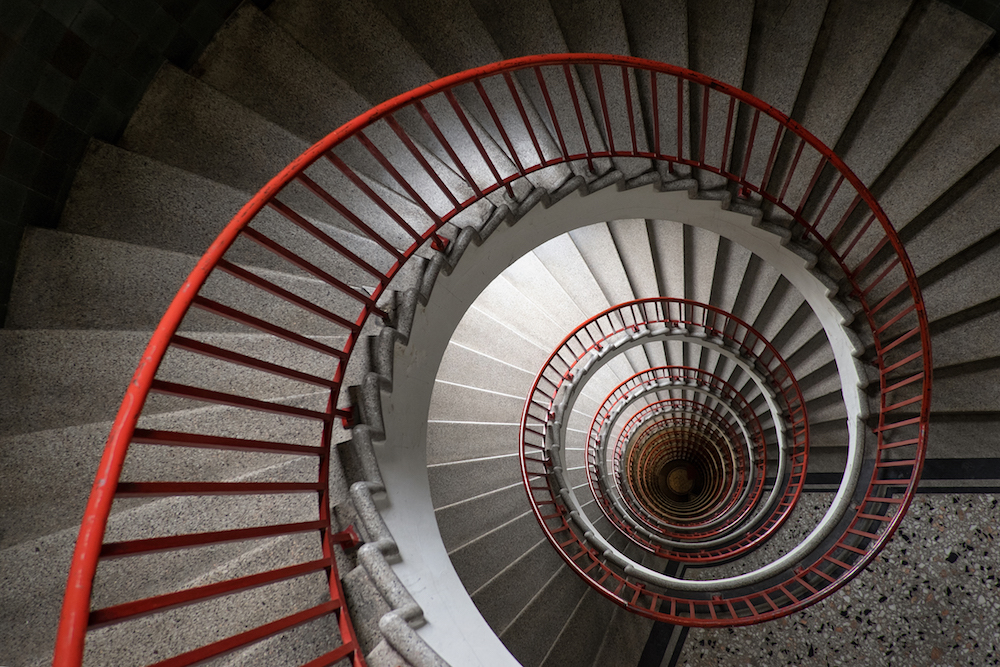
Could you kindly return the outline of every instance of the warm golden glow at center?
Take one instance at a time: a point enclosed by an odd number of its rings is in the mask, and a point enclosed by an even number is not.
[[[680,495],[685,495],[689,493],[695,481],[690,476],[686,466],[682,466],[674,469],[668,474],[667,480],[668,488],[674,493]]]

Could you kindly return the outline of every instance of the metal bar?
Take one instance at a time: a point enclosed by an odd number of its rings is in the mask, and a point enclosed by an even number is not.
[[[328,346],[279,326],[270,323],[210,299],[198,295],[192,300],[192,305],[217,315],[300,345],[343,360],[347,358],[347,353]],[[360,328],[353,323],[341,324],[354,331]]]
[[[516,166],[519,175],[524,177],[524,168],[515,148],[512,143],[507,133],[505,128],[500,120],[490,99],[480,81],[476,80],[473,84],[477,90],[506,146],[510,155]]]
[[[322,484],[307,482],[119,482],[116,491],[116,496],[121,498],[132,497],[200,496],[282,494],[308,492],[315,492],[322,489]]]
[[[431,219],[436,229],[442,225],[441,218],[420,195],[407,179],[403,177],[391,162],[363,132],[359,131],[355,137],[362,145],[411,198]]]
[[[151,392],[206,402],[296,417],[326,421],[332,419],[333,415],[321,412],[254,399],[234,394],[209,390],[161,380],[154,380],[149,388]]]
[[[132,442],[138,444],[174,446],[253,452],[318,456],[320,452],[320,447],[282,443],[179,432],[144,429],[136,429],[132,438]]]
[[[703,95],[701,115],[701,122],[698,159],[701,164],[707,164],[705,152],[707,137],[707,131],[709,107],[709,102],[710,90],[708,86],[703,86]]]
[[[784,133],[784,126],[779,124],[776,131],[775,137],[766,166],[764,175],[760,187],[761,192],[765,191],[769,182],[776,158],[779,145]]]
[[[734,115],[736,101],[734,97],[730,97],[728,107],[727,121],[722,154],[720,162],[720,173],[729,173],[727,165],[729,154],[731,132]]]
[[[919,326],[898,337],[892,342],[881,348],[881,356],[885,356],[886,354],[897,346],[909,339],[920,332],[920,328]]]
[[[889,241],[889,237],[885,236],[876,245],[874,249],[860,262],[854,270],[853,274],[856,278],[864,269],[886,245]],[[894,258],[898,263],[899,259],[898,255]]]
[[[907,419],[892,423],[878,426],[875,430],[875,432],[879,433],[892,430],[906,426],[918,423],[920,422],[920,417],[916,417]]]
[[[326,522],[314,521],[220,531],[206,532],[110,543],[103,544],[100,553],[101,558],[114,558],[146,553],[160,552],[199,546],[306,532],[323,528]]]
[[[877,285],[901,262],[897,255],[876,278],[875,280],[862,290],[861,295],[866,297],[872,289]],[[908,286],[906,282],[894,293],[897,294]],[[860,268],[856,270],[855,275],[857,275],[857,271],[860,271]]]
[[[277,285],[270,281],[225,260],[220,260],[217,265],[218,269],[262,290],[295,305],[320,317],[326,319],[347,329],[352,329],[353,323],[349,320],[317,305],[305,298]]]
[[[800,218],[803,210],[822,172],[826,165],[828,160],[827,156],[824,155],[820,160],[814,173],[810,181],[794,214],[795,218]]]
[[[887,394],[909,384],[924,378],[924,372],[920,372],[916,374],[898,382],[884,389],[882,394]]]
[[[833,241],[844,227],[848,219],[862,200],[861,194],[857,194],[852,201],[836,226],[833,230],[826,238],[832,243]]]
[[[911,305],[882,325],[876,329],[875,333],[876,335],[880,334],[885,330],[916,309],[916,304],[911,304]]]
[[[612,154],[616,153],[612,129],[609,116],[609,112],[599,64],[594,63],[593,70],[595,75],[603,117],[607,135],[608,146]]]
[[[555,131],[562,155],[565,159],[569,155],[563,135],[551,98],[547,85],[544,80],[544,77],[539,67],[534,67],[535,74],[545,101],[547,109]]]
[[[303,667],[327,667],[334,664],[348,656],[349,654],[354,653],[355,657],[352,663],[352,667],[363,667],[364,663],[360,657],[360,650],[356,641],[352,641],[317,658],[303,665]],[[347,619],[350,617],[345,613],[340,613],[340,619]]]
[[[320,559],[296,565],[197,587],[95,610],[90,613],[88,627],[94,629],[132,618],[136,618],[242,591],[293,578],[330,567],[330,559]]]
[[[903,291],[910,287],[908,282],[904,282],[885,297],[875,306],[869,309],[868,314],[873,315],[878,312],[887,305]]]
[[[323,232],[289,207],[276,199],[272,199],[270,203],[271,207],[282,215],[288,220],[321,242],[345,257],[353,263],[383,282],[387,281],[385,274],[374,267],[331,237]]]
[[[584,144],[586,152],[588,167],[592,173],[594,169],[593,162],[593,152],[591,148],[583,117],[581,107],[578,98],[575,82],[572,76],[569,65],[563,65],[564,74],[569,90]]]
[[[343,204],[324,189],[303,173],[296,176],[299,182],[321,199],[354,226],[363,232],[365,236],[379,245],[388,252],[398,261],[404,260],[404,254],[397,249],[386,239],[358,217]]]
[[[650,79],[651,99],[653,119],[655,156],[658,158],[662,155],[660,135],[659,110],[658,94],[657,73],[650,69]],[[669,164],[670,173],[674,172],[672,160]]]
[[[892,371],[922,356],[923,352],[920,350],[889,366],[881,370],[881,375],[886,375]]]
[[[322,604],[233,636],[154,664],[149,667],[184,667],[197,664],[233,651],[246,645],[256,642],[294,627],[336,611],[341,605],[335,602],[327,602]]]
[[[547,164],[535,132],[529,119],[524,105],[513,79],[509,72],[504,72],[503,77],[517,109],[537,155],[540,165]]]
[[[880,444],[879,449],[889,449],[898,447],[915,445],[920,442],[920,438],[913,438],[891,443],[884,443]]]
[[[415,101],[414,107],[445,150],[463,177],[473,190],[478,198],[483,196],[483,193],[475,180],[467,170],[465,166],[439,127],[425,107],[420,101]]]
[[[327,379],[268,362],[232,351],[175,334],[171,339],[171,345],[182,350],[207,356],[272,374],[315,385],[333,389],[337,389],[337,383],[332,380]]]
[[[329,151],[325,157],[366,196],[394,221],[398,227],[410,236],[418,245],[423,242],[422,236],[410,226],[408,222],[380,196],[355,172],[338,156]]]
[[[451,90],[445,90],[444,95],[466,132],[478,151],[480,155],[492,174],[496,183],[504,183],[496,167],[490,158],[464,111],[461,107]],[[509,196],[514,197],[513,191],[508,182],[505,186]]]
[[[621,67],[623,85],[631,138],[632,150],[633,154],[638,154],[637,138],[634,113],[632,106],[632,102],[631,87],[629,79],[629,70],[624,66]]]
[[[842,259],[847,257],[852,251],[856,245],[867,231],[876,218],[874,211],[868,218],[866,222],[863,225],[861,229],[854,237],[844,252],[840,256]],[[851,274],[857,276],[857,270]]]
[[[449,200],[455,208],[460,208],[461,204],[449,188],[444,183],[436,171],[431,166],[423,154],[416,146],[412,140],[395,118],[390,114],[385,117],[386,122],[403,144],[441,191]]]
[[[744,160],[739,179],[740,183],[745,183],[751,157],[755,142],[756,133],[758,125],[760,113],[760,109],[755,109],[753,120],[751,125],[751,129],[748,141],[748,146],[746,155],[744,156]]]
[[[784,202],[785,196],[790,185],[801,155],[806,144],[804,140],[800,137],[798,137],[798,145],[791,163],[778,199],[777,202]]]

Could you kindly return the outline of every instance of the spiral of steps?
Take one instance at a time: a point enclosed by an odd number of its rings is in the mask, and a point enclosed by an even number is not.
[[[1000,69],[989,29],[940,2],[585,2],[444,2],[425,7],[389,0],[345,4],[314,0],[276,0],[267,10],[242,5],[189,72],[164,65],[117,145],[90,143],[58,230],[29,229],[23,243],[0,353],[3,407],[0,557],[2,664],[49,665],[72,551],[94,474],[126,382],[183,278],[246,200],[317,140],[386,99],[456,72],[523,55],[570,52],[630,55],[689,68],[747,91],[789,115],[840,155],[877,198],[903,239],[923,292],[935,349],[932,459],[994,457],[997,286],[994,182],[1000,177],[1000,125],[997,121]],[[441,231],[453,248],[462,228],[474,228],[484,241],[452,266],[428,241],[386,286],[378,305],[408,340],[406,347],[357,345],[334,407],[362,413],[380,391],[386,441],[369,461],[350,445],[336,445],[328,498],[337,531],[353,525],[369,545],[381,544],[406,592],[380,585],[371,551],[347,543],[333,547],[360,650],[369,665],[423,664],[630,665],[643,661],[654,622],[615,605],[581,580],[549,545],[526,500],[516,453],[521,414],[535,375],[568,331],[606,308],[638,299],[669,297],[717,306],[751,324],[781,352],[801,385],[810,419],[810,472],[843,472],[851,436],[836,354],[838,333],[824,324],[789,272],[814,275],[767,224],[789,226],[789,218],[704,170],[671,172],[647,159],[601,157],[547,168],[476,200]],[[270,302],[238,282],[209,285],[207,294],[303,336],[312,352],[204,311],[191,310],[178,331],[187,355],[169,352],[158,377],[286,407],[288,412],[256,412],[164,393],[147,401],[140,428],[157,432],[184,430],[315,448],[321,427],[292,416],[323,411],[331,388],[314,382],[339,370],[329,353],[350,338],[341,327]],[[244,591],[236,601],[181,609],[88,634],[86,664],[147,664],[328,600],[331,593],[317,569],[302,578]],[[118,559],[101,566],[93,608],[321,558],[313,536],[298,535],[219,545],[186,560],[171,552],[146,557],[154,580],[133,579]],[[117,499],[109,524],[109,539],[124,542],[172,531],[221,530],[252,525],[261,515],[278,524],[313,520],[315,486],[305,494]],[[227,483],[314,485],[316,461],[284,450],[222,456],[210,448],[180,461],[170,448],[151,442],[134,446],[123,479],[216,480]],[[422,219],[435,172],[457,194],[470,195],[466,181],[429,134],[413,136],[430,169],[411,159],[411,192],[355,145],[344,157],[385,201]],[[281,242],[359,292],[379,289],[375,274],[391,264],[376,239],[328,221],[302,196],[285,202],[302,208],[322,233],[375,268],[316,253],[305,231]],[[610,388],[649,367],[725,365],[714,352],[670,340],[641,345],[616,358],[581,399],[572,428],[583,432]],[[302,664],[347,642],[344,625],[332,614],[219,659],[211,664]],[[232,265],[338,312],[350,299],[261,245],[247,242],[226,255]],[[730,135],[720,107],[705,108],[705,95],[686,95],[677,124],[691,153],[702,134],[732,136],[733,155],[753,141],[750,115],[736,116]],[[211,346],[295,370],[295,377],[249,372],[191,355]],[[649,567],[694,580],[732,574],[729,566],[685,568],[651,557],[622,537],[614,545]],[[516,169],[504,142],[527,144],[532,136],[500,136],[479,119],[483,148],[502,169]],[[754,568],[792,547],[808,532],[793,511],[783,538],[753,554]],[[581,76],[583,126],[600,136],[602,101]],[[815,243],[796,238],[822,275],[839,276]],[[729,216],[752,233],[739,239],[704,220]],[[819,209],[837,184],[824,176],[808,206]],[[386,489],[374,502],[356,484],[371,488],[373,461]],[[369,381],[371,369],[394,368],[391,391]],[[257,226],[265,234],[284,223],[277,211],[264,211]],[[326,437],[347,444],[358,436],[337,420]],[[397,247],[411,240],[388,222],[378,232]],[[831,308],[857,313],[842,283]],[[788,170],[795,153],[782,147],[773,169]],[[387,616],[418,626],[416,635],[396,632]],[[545,119],[544,100],[534,98],[525,113]],[[589,490],[580,470],[567,477],[580,494]],[[511,105],[494,110],[505,119],[520,113]],[[533,137],[554,151],[558,137]],[[444,268],[432,292],[426,276]],[[401,636],[422,642],[411,654]],[[765,151],[748,168],[764,170]]]

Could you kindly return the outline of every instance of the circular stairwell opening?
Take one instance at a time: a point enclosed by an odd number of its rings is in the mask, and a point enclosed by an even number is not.
[[[428,423],[428,465],[437,524],[453,564],[474,602],[497,586],[516,587],[518,578],[538,579],[521,569],[545,561],[543,586],[554,587],[560,561],[540,554],[542,534],[525,513],[512,438],[531,378],[557,343],[590,315],[638,296],[674,291],[681,300],[693,296],[739,313],[763,327],[798,362],[814,385],[829,386],[821,377],[829,374],[836,405],[844,402],[828,334],[808,302],[782,271],[740,244],[702,227],[659,220],[617,220],[578,229],[548,241],[512,264],[483,291],[457,327],[438,370]],[[607,543],[639,568],[661,573],[677,555],[705,552],[708,561],[738,558],[724,548],[735,539],[717,529],[721,525],[744,527],[741,536],[774,532],[793,513],[795,493],[781,493],[794,478],[801,485],[804,469],[797,468],[795,410],[782,403],[780,387],[758,377],[752,352],[734,353],[723,344],[726,333],[691,321],[656,330],[648,339],[630,341],[612,358],[594,363],[586,385],[560,420],[567,438],[560,446],[566,459],[556,465],[566,490],[580,499],[573,512],[601,531],[613,525],[589,490],[586,432],[607,391],[636,372],[671,363],[715,370],[739,385],[732,390],[746,402],[745,415],[726,417],[725,428],[681,424],[637,436],[628,452],[640,465],[620,471],[643,511],[629,516]],[[692,386],[656,387],[619,415],[605,438],[612,444],[640,408],[661,401],[694,401],[717,416],[735,411],[724,397]],[[825,465],[846,460],[849,431],[844,407],[826,417],[845,424],[821,444],[829,450]],[[501,639],[510,620],[522,612],[479,608]],[[711,577],[711,563],[688,557],[688,565]],[[510,555],[501,560],[484,562],[482,553],[503,549]],[[662,580],[645,584],[650,590],[667,590]],[[777,506],[782,520],[768,520]],[[623,492],[616,500],[623,507],[629,500]],[[668,529],[658,538],[658,520]],[[537,590],[519,602],[529,605]]]

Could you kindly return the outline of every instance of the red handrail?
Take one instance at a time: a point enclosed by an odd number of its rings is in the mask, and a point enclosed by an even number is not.
[[[323,422],[319,484],[324,484],[334,419],[349,419],[349,411],[338,407],[346,365],[370,316],[385,314],[375,305],[401,267],[424,243],[444,247],[439,229],[468,207],[501,188],[513,194],[512,183],[546,168],[580,160],[593,168],[596,159],[639,156],[674,166],[683,165],[723,175],[738,185],[743,194],[755,194],[787,215],[839,266],[866,314],[876,352],[882,395],[878,432],[880,448],[906,451],[912,463],[906,492],[897,504],[902,511],[910,502],[923,461],[929,411],[931,358],[927,320],[914,272],[898,238],[871,193],[834,153],[789,117],[743,91],[682,68],[624,56],[559,54],[512,59],[447,77],[389,100],[342,126],[302,154],[258,192],[227,225],[187,278],[155,331],[126,392],[99,465],[73,557],[56,645],[55,664],[72,666],[82,662],[93,583],[121,473],[149,392],[163,388],[156,374],[191,306],[285,340],[333,355],[338,361]],[[781,132],[798,138],[796,158],[776,190],[768,189],[777,148],[772,148],[763,179],[748,173],[754,141],[742,156],[730,155],[728,132],[721,165],[683,155],[683,117],[678,113],[674,153],[660,141],[675,131],[660,124],[660,95],[672,90],[660,78],[676,80],[678,110],[683,108],[684,85],[730,100],[729,109],[753,110],[755,127],[770,118]],[[371,292],[353,289],[334,275],[324,274],[358,306],[338,314],[239,267],[224,257],[240,235],[289,261],[306,260],[248,226],[266,209],[273,210],[297,228],[306,230],[326,251],[376,276],[377,284]],[[464,184],[458,191],[435,178],[441,196],[449,201],[443,208],[418,197],[420,221],[401,211],[335,153],[345,142],[376,136],[364,131],[380,122],[392,131],[394,124],[418,123],[443,164],[452,163]],[[328,349],[301,333],[206,296],[203,289],[217,268],[256,288],[321,317],[346,322],[347,339],[342,351]],[[626,90],[654,120],[654,144],[645,150],[632,139],[638,125],[629,106],[628,133],[615,143],[617,118],[609,117],[607,106],[600,110],[606,136],[589,136],[583,116],[587,114],[570,67],[588,65],[597,73],[620,70]],[[309,196],[383,249],[391,263],[386,269],[323,236],[297,203]],[[858,194],[834,234],[826,234],[820,218],[807,218],[802,212],[827,166]],[[543,120],[539,126],[522,113],[510,118],[478,118],[463,111],[463,95],[490,89],[476,84],[492,77],[501,77],[518,108],[534,102]],[[500,171],[485,152],[473,123],[486,128],[495,121],[513,165]],[[188,398],[266,410],[265,402],[196,388],[172,387]],[[222,446],[222,434],[184,434],[169,432],[157,443],[172,446]],[[399,222],[394,231],[379,232],[376,220],[339,200],[342,189],[368,201],[374,214]],[[820,159],[815,174],[804,192],[797,191],[794,177],[805,145]],[[319,492],[324,553],[329,550],[328,488]],[[317,172],[330,164],[347,180],[332,192]],[[534,141],[532,147],[507,144],[512,129],[525,129]],[[888,398],[890,386],[895,392],[918,391],[919,401],[905,405]],[[883,545],[901,520],[902,513],[880,528],[878,543]],[[649,78],[649,91],[631,89],[629,71]],[[878,223],[858,227],[852,215],[865,208]],[[247,449],[269,446],[248,437],[225,446]],[[330,560],[330,595],[338,595],[337,572]],[[476,143],[476,150],[462,156],[457,141]],[[385,174],[405,177],[386,157]],[[361,145],[378,161],[377,146],[370,141]],[[859,570],[874,554],[867,551],[851,570]],[[743,166],[737,175],[729,170],[727,156]],[[883,497],[888,486],[872,487],[870,497]],[[537,91],[534,100],[527,100],[517,87]],[[785,198],[789,190],[802,197],[798,205]],[[606,75],[600,92],[620,78]],[[886,256],[899,258],[887,269],[881,259]],[[909,305],[897,312],[897,302],[908,299]],[[846,256],[863,247],[855,261]],[[545,137],[552,140],[543,148],[538,142]],[[403,110],[414,109],[412,122]],[[527,75],[511,82],[518,71]],[[457,118],[462,127],[448,125]]]

